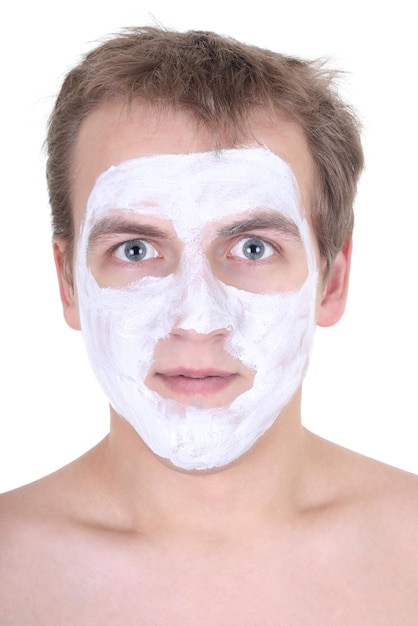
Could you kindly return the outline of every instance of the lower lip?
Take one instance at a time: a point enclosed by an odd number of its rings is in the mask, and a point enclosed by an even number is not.
[[[167,388],[172,392],[187,396],[208,396],[224,390],[226,388],[234,381],[237,375],[235,374],[224,376],[209,376],[201,378],[195,378],[184,376],[167,376],[160,374],[157,375]]]

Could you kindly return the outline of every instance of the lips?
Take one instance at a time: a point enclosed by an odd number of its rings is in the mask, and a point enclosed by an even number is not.
[[[210,395],[223,390],[231,384],[239,374],[213,369],[175,369],[156,373],[158,380],[166,387],[173,392],[183,395]]]

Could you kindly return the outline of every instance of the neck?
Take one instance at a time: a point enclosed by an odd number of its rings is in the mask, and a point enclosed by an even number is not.
[[[131,529],[144,530],[145,525],[165,531],[179,527],[186,532],[198,529],[212,532],[235,533],[240,526],[250,529],[255,525],[260,526],[260,521],[276,523],[281,520],[286,521],[304,507],[304,494],[306,490],[307,462],[307,437],[300,421],[300,394],[298,394],[265,435],[244,455],[229,466],[206,472],[186,472],[173,467],[169,462],[156,457],[145,445],[131,426],[112,411],[110,433],[97,450],[100,457],[96,467],[106,474],[102,481],[113,498],[116,494],[118,512]]]

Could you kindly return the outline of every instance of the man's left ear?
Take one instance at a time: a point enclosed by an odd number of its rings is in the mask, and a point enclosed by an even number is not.
[[[331,268],[331,272],[323,288],[318,305],[317,322],[318,325],[324,327],[330,326],[338,322],[344,312],[346,304],[350,270],[352,246],[352,242],[349,238],[338,253]]]

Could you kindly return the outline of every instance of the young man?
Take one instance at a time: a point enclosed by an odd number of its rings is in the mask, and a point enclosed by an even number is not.
[[[110,403],[111,433],[85,456],[47,478],[1,497],[0,625],[186,624],[213,625],[410,625],[418,623],[417,564],[418,485],[417,478],[340,448],[306,431],[300,423],[301,385],[307,367],[315,325],[333,325],[342,315],[346,300],[351,251],[352,207],[362,156],[356,119],[333,91],[330,74],[316,65],[244,45],[209,33],[176,33],[153,29],[132,29],[96,48],[67,76],[50,120],[48,175],[54,227],[54,248],[65,318],[70,327],[82,329],[91,363]]]

